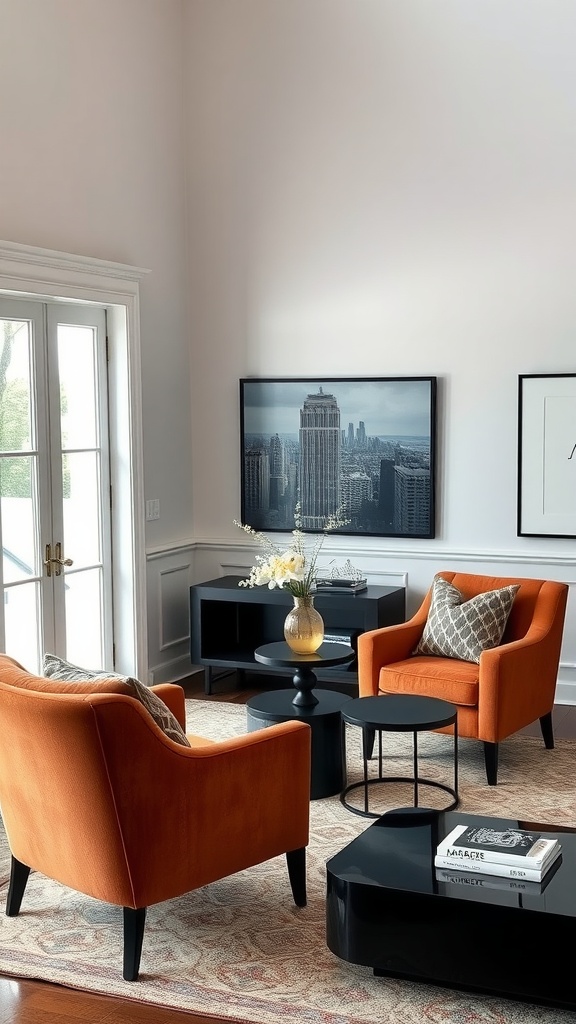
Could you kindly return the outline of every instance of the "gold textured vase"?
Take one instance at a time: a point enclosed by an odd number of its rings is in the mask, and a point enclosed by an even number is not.
[[[310,595],[305,597],[293,597],[294,605],[286,617],[284,625],[284,635],[286,642],[293,652],[299,654],[308,654],[315,653],[322,643],[324,636],[324,624],[321,614],[314,608],[313,597]]]

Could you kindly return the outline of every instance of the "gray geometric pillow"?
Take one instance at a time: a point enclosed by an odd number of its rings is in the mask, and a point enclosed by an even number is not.
[[[423,634],[413,654],[442,656],[475,663],[479,662],[482,651],[499,646],[519,584],[479,594],[465,602],[459,589],[441,577],[435,577],[433,584],[432,600]]]
[[[94,681],[106,679],[116,679],[126,683],[132,691],[132,695],[143,705],[156,723],[169,738],[178,743],[191,747],[184,731],[175,717],[164,702],[152,691],[137,679],[119,674],[103,671],[97,671],[84,669],[52,654],[45,653],[43,661],[43,674],[48,678],[70,682]]]

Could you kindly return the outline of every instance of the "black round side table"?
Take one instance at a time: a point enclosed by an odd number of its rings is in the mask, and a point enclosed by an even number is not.
[[[356,654],[349,645],[324,643],[314,655],[300,655],[293,653],[284,641],[260,646],[255,652],[255,659],[272,667],[287,667],[295,670],[294,678],[295,694],[293,689],[264,692],[248,700],[246,705],[248,731],[291,720],[305,721],[311,728],[311,799],[319,799],[341,793],[346,781],[344,722],[341,713],[344,706],[352,700],[349,696],[329,689],[319,689],[312,692],[316,682],[315,668],[340,665],[353,660]]]
[[[285,641],[265,644],[256,649],[254,655],[256,660],[272,667],[288,667],[294,669],[293,683],[297,691],[293,699],[292,703],[300,707],[311,707],[319,701],[313,691],[317,681],[314,669],[332,667],[352,661],[356,654],[349,645],[336,643],[323,643],[315,653],[303,655],[294,653]]]
[[[363,729],[363,781],[350,784],[341,793],[341,801],[346,808],[356,814],[377,819],[382,813],[369,811],[369,786],[392,782],[413,782],[413,807],[419,808],[419,786],[427,786],[442,790],[452,796],[452,801],[442,810],[449,811],[458,806],[458,742],[456,706],[440,699],[411,694],[390,694],[379,696],[362,697],[350,700],[342,710],[343,721]],[[439,729],[453,724],[454,747],[453,752],[453,786],[420,777],[418,769],[418,732]],[[382,732],[413,732],[413,773],[412,777],[383,775]],[[369,735],[373,732],[378,732],[378,776],[368,778],[368,752]],[[346,798],[350,792],[360,788],[364,789],[364,810],[350,804]]]

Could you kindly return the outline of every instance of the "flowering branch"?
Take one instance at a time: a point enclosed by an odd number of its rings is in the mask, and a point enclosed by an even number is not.
[[[287,589],[295,597],[306,597],[311,594],[316,581],[318,555],[328,532],[332,531],[347,524],[349,520],[345,519],[343,507],[326,517],[322,533],[317,537],[309,553],[306,549],[306,534],[302,528],[301,503],[297,502],[294,515],[295,528],[292,532],[293,541],[291,547],[284,551],[262,532],[256,531],[251,527],[234,520],[234,524],[265,549],[267,556],[256,556],[254,565],[247,579],[240,581],[239,585],[249,587],[266,585],[272,590],[277,587]]]

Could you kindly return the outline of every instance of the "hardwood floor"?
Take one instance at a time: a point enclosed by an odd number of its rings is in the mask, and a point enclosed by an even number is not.
[[[218,1024],[223,1019],[212,1016],[208,1017],[121,999],[96,995],[33,980],[22,980],[5,977],[0,979],[0,1024],[75,1024],[82,1021],[91,1024],[181,1024]],[[207,697],[203,691],[203,675],[199,673],[184,683],[187,697],[205,700],[243,703],[260,690],[249,688],[249,678],[245,688],[240,688],[232,675],[220,680],[214,685],[215,693]],[[576,738],[576,707],[557,706],[553,715],[555,738]],[[523,731],[528,735],[541,736],[539,724],[535,723]]]
[[[42,982],[0,978],[0,1024],[72,1024],[76,1022],[87,1022],[91,1024],[218,1024],[218,1018],[201,1016],[143,1003],[90,994]]]

